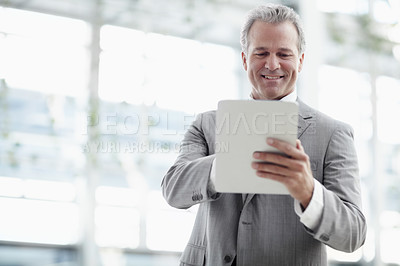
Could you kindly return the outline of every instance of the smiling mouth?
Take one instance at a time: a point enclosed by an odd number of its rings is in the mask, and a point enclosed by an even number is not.
[[[268,80],[277,80],[282,78],[285,76],[273,76],[265,75],[261,75],[262,77]]]

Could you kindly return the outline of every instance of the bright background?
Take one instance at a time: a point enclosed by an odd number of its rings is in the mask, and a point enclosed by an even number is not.
[[[160,184],[163,176],[176,157],[183,134],[198,113],[216,108],[220,99],[248,99],[250,88],[241,63],[239,40],[239,29],[245,12],[264,1],[205,0],[201,1],[122,0],[108,1],[40,0],[32,1],[0,1],[0,266],[51,266],[131,266],[176,265],[190,233],[197,209],[177,210],[168,206],[161,195]],[[364,247],[351,254],[329,250],[330,265],[400,265],[400,124],[396,118],[400,111],[400,0],[359,0],[343,1],[306,0],[300,1],[279,1],[295,8],[304,19],[307,43],[305,66],[297,86],[299,95],[306,103],[353,126],[359,159],[364,204],[363,208],[368,220],[368,236]]]

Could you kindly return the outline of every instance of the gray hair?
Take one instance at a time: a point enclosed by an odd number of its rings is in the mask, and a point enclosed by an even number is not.
[[[240,39],[242,51],[247,54],[248,49],[249,45],[248,40],[248,34],[252,25],[256,21],[262,21],[268,23],[277,24],[282,23],[288,21],[292,23],[295,27],[297,31],[298,35],[298,45],[297,45],[300,56],[305,50],[305,39],[304,32],[301,20],[299,16],[292,8],[285,6],[277,4],[267,4],[255,8],[249,11],[246,18],[241,30],[241,35]]]

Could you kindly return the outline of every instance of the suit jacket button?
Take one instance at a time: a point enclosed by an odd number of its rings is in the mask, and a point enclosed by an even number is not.
[[[320,238],[321,240],[327,242],[325,241],[329,241],[330,238],[329,237],[327,234],[322,234]]]
[[[195,201],[199,201],[203,199],[203,195],[201,194],[195,194],[192,196],[192,200]]]
[[[224,258],[224,262],[229,263],[232,261],[232,257],[228,255],[227,254]]]

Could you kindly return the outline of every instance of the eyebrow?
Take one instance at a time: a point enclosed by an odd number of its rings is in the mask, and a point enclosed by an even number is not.
[[[278,48],[279,51],[283,52],[287,52],[294,53],[292,49],[288,48],[281,47],[283,48]],[[263,47],[257,47],[252,51],[264,51],[268,50],[267,48]]]

